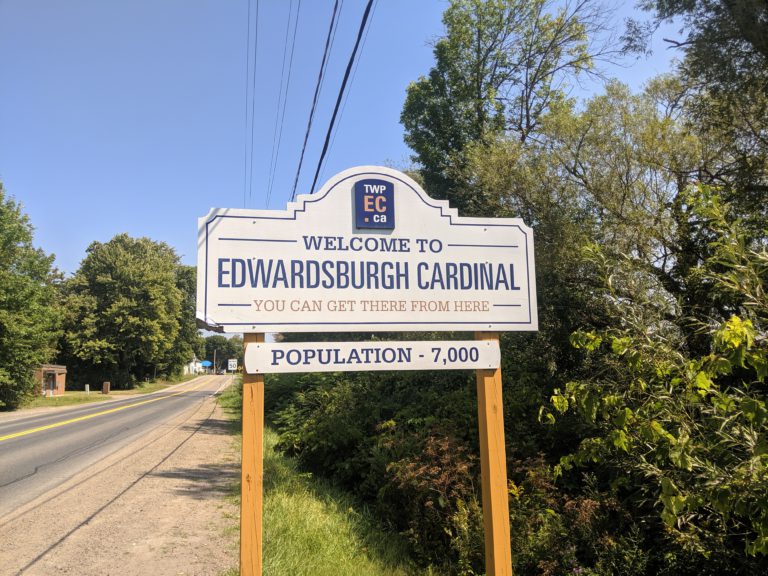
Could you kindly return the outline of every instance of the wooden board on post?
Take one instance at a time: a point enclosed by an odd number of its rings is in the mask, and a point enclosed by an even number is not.
[[[241,491],[240,546],[240,576],[262,576],[263,527],[262,523],[263,509],[263,448],[264,414],[264,375],[243,373],[243,380]],[[245,333],[244,338],[244,347],[251,343],[264,343],[264,333]]]
[[[512,576],[510,528],[503,412],[501,367],[494,369],[480,369],[476,371],[481,462],[481,477],[485,543],[485,566],[487,576]],[[475,336],[476,340],[499,340],[499,334],[495,332],[477,332]]]

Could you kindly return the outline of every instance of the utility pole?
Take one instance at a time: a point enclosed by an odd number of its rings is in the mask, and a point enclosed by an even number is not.
[[[214,349],[213,371],[214,373],[215,374],[216,374],[217,370],[216,358],[217,350],[218,349]]]

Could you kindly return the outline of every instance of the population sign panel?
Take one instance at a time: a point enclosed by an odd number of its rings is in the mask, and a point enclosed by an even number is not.
[[[300,196],[284,210],[272,211],[215,208],[199,220],[197,316],[207,324],[231,332],[449,331],[536,331],[538,326],[532,230],[519,219],[461,217],[444,201],[432,199],[409,176],[388,168],[367,166],[349,169],[331,178],[318,193]]]

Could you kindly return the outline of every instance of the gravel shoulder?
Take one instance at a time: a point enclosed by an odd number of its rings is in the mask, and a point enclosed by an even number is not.
[[[152,437],[135,442],[67,481],[54,490],[0,519],[0,574],[101,576],[187,575],[218,575],[237,565],[239,507],[227,497],[239,474],[239,456],[234,448],[229,423],[213,397],[156,430]]]

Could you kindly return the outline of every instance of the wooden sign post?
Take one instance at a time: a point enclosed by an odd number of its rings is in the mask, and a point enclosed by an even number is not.
[[[504,430],[501,367],[494,369],[476,371],[478,407],[479,434],[481,457],[481,477],[485,546],[485,566],[487,576],[512,576],[510,529]],[[475,339],[483,341],[499,341],[499,333],[478,332]]]
[[[511,575],[511,555],[498,332],[538,330],[533,232],[520,218],[463,218],[446,201],[430,198],[416,182],[401,172],[379,166],[361,166],[336,174],[315,194],[301,195],[284,210],[249,210],[215,208],[198,221],[197,318],[206,325],[223,332],[244,333],[246,346],[243,386],[243,443],[241,543],[241,575],[260,576],[262,568],[262,510],[264,373],[277,372],[476,369],[481,451],[482,495],[486,544],[486,574]],[[264,343],[264,332],[477,332],[474,341]]]
[[[262,576],[263,524],[263,459],[264,415],[264,375],[244,372],[243,377],[242,437],[241,485],[241,505],[240,572],[241,576]],[[245,333],[244,344],[264,342],[264,333]]]

